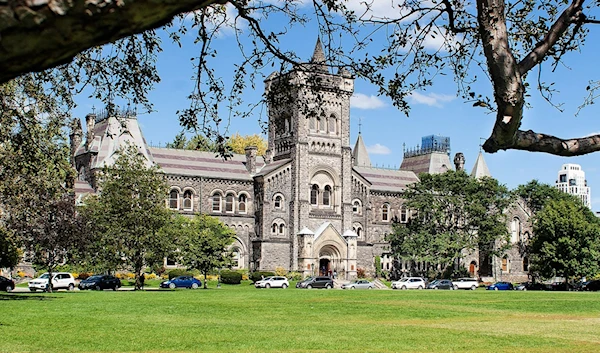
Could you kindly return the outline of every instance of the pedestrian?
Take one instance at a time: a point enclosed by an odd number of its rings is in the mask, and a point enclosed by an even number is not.
[[[145,274],[141,274],[140,279],[139,277],[140,285],[140,289],[143,289],[144,288]]]
[[[333,279],[335,280],[337,276],[337,272],[338,271],[334,270],[333,275]]]

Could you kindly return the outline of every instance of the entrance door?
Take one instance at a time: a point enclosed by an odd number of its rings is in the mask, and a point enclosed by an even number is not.
[[[472,261],[469,266],[469,273],[470,273],[473,278],[475,274],[475,269],[476,265],[475,261]]]
[[[319,261],[319,275],[322,276],[331,276],[332,271],[331,268],[331,262],[329,259],[325,258],[321,258]]]

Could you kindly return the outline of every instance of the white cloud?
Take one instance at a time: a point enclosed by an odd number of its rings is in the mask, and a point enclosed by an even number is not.
[[[391,154],[391,150],[387,147],[378,143],[377,144],[369,146],[366,147],[367,151],[369,154],[373,154],[386,155]]]
[[[363,19],[369,19],[373,18],[382,19],[398,18],[401,14],[401,9],[399,6],[403,5],[404,1],[402,0],[347,0],[344,4],[348,10],[354,11],[355,15]]]
[[[443,105],[442,103],[450,102],[456,98],[456,96],[443,94],[430,93],[426,95],[416,92],[412,92],[408,97],[411,102],[415,104],[424,104],[429,106],[442,107]]]
[[[370,96],[360,93],[356,93],[351,97],[350,104],[351,102],[351,107],[359,109],[376,109],[384,107],[386,105],[381,99],[376,96],[370,95]]]

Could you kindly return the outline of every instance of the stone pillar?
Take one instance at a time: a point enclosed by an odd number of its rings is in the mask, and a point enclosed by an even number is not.
[[[90,151],[89,150],[94,137],[93,130],[95,125],[96,115],[94,114],[90,114],[86,115],[86,130],[87,128],[86,135],[86,150]]]
[[[256,173],[256,160],[257,152],[258,148],[255,146],[249,146],[245,148],[246,160],[246,167],[248,171],[252,175]]]
[[[307,228],[303,228],[297,235],[297,249],[298,253],[297,264],[298,267],[297,270],[302,273],[303,277],[306,277],[312,275],[314,271],[314,266],[316,266],[313,252],[314,240],[314,233]]]
[[[346,240],[347,244],[347,255],[345,272],[346,274],[346,279],[350,280],[357,278],[357,234],[350,230],[345,231],[343,236]]]

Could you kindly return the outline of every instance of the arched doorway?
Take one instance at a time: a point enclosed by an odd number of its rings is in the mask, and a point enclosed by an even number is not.
[[[325,244],[319,251],[319,275],[324,276],[333,276],[334,273],[339,274],[345,269],[342,262],[342,257],[340,252],[335,245],[331,244]]]
[[[477,264],[475,263],[477,262],[473,261],[469,264],[469,272],[472,277],[475,277]]]

